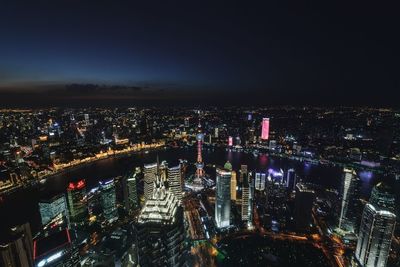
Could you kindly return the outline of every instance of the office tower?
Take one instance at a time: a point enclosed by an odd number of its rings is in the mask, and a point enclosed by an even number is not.
[[[269,138],[269,118],[263,118],[262,123],[261,139],[264,140],[268,140]]]
[[[296,175],[295,170],[291,168],[287,171],[286,180],[286,187],[291,191],[295,191],[295,187],[297,182],[297,178]]]
[[[247,172],[245,173],[244,173],[242,177],[243,177],[242,196],[242,202],[241,213],[242,221],[248,221],[249,219],[249,208],[250,196],[250,192],[248,179],[247,175],[248,176]]]
[[[249,189],[249,214],[248,225],[251,226],[252,226],[253,218],[253,210],[255,194],[255,180],[251,171],[248,175]]]
[[[343,177],[341,189],[341,209],[339,219],[338,228],[343,231],[348,232],[355,232],[358,227],[357,221],[361,220],[360,219],[360,206],[361,204],[359,200],[359,180],[354,170],[345,168],[343,171]]]
[[[137,191],[137,176],[140,170],[140,168],[136,168],[136,170],[126,177],[126,188],[124,191],[124,198],[125,206],[126,210],[130,212],[138,208],[139,207]]]
[[[244,180],[244,176],[247,175],[248,171],[247,165],[241,165],[240,169],[240,173],[239,180],[240,184],[242,184]]]
[[[264,173],[255,173],[255,189],[261,191],[265,190],[266,174]]]
[[[233,138],[234,137],[230,136],[228,138],[228,146],[233,146]]]
[[[118,216],[116,206],[116,195],[114,179],[112,178],[107,180],[99,182],[101,192],[100,201],[101,199],[101,204],[103,211],[103,215],[106,220],[111,221],[112,221],[118,218]]]
[[[393,191],[387,184],[383,183],[378,183],[373,189],[370,196],[369,203],[375,207],[379,207],[381,209],[389,211],[393,213],[395,213],[396,206],[396,202],[395,195]]]
[[[68,220],[67,202],[64,194],[59,194],[61,195],[57,195],[50,198],[45,198],[39,201],[39,209],[41,217],[42,226],[46,225],[56,217],[61,214]]]
[[[189,119],[191,118],[187,117],[185,118],[184,119],[184,127],[188,128],[189,126]]]
[[[72,267],[79,266],[80,261],[79,256],[79,252],[78,248],[74,246],[68,229],[63,229],[51,233],[43,237],[40,237],[34,240],[34,256],[35,266],[40,267],[55,266]]]
[[[396,222],[396,216],[393,212],[394,208],[394,196],[392,191],[386,184],[381,183],[373,188],[370,200],[366,205],[363,212],[359,234],[355,255],[357,262],[363,267],[371,267],[380,266],[385,267],[387,263]]]
[[[178,166],[168,168],[168,186],[171,191],[175,196],[178,200],[178,204],[181,205],[182,201],[182,187],[181,180],[182,182],[181,175],[181,169],[180,165],[176,165]]]
[[[6,235],[1,237],[3,241],[0,245],[0,266],[11,267],[29,267],[34,266],[33,257],[34,256],[32,236],[29,223],[26,223],[21,225],[13,227]]]
[[[184,229],[183,208],[178,204],[178,200],[172,192],[166,189],[162,181],[158,177],[153,192],[150,198],[147,199],[139,215],[138,222],[136,226],[137,234],[139,261],[140,266],[184,266],[186,262],[186,248],[184,242],[185,231]]]
[[[225,169],[221,169],[217,168],[216,173],[216,192],[215,213],[215,217],[216,223],[218,228],[228,227],[230,224],[230,211],[231,207],[230,188],[231,174],[231,170]]]
[[[67,189],[67,200],[69,212],[70,220],[73,223],[79,223],[83,221],[86,217],[87,215],[87,208],[85,196],[86,194],[86,185],[85,180],[80,180],[76,182],[70,182]]]
[[[296,186],[295,204],[294,215],[295,224],[298,231],[304,232],[309,230],[310,225],[312,221],[312,209],[315,196],[315,192],[307,187],[305,184],[299,183]]]
[[[231,191],[231,200],[236,201],[237,195],[237,180],[236,173],[237,172],[233,171],[231,173],[231,185],[230,183]]]
[[[158,172],[158,165],[157,163],[154,163],[150,164],[145,164],[144,167],[143,171],[144,175],[144,196],[145,200],[150,198],[152,194],[153,190],[153,186]]]

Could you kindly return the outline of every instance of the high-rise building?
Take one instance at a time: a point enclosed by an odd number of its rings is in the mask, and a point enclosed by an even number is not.
[[[230,226],[230,215],[231,205],[230,190],[231,174],[231,170],[217,168],[216,173],[216,191],[215,214],[215,218],[217,227],[221,228]]]
[[[231,186],[230,184],[231,190],[231,200],[236,201],[237,197],[237,182],[236,171],[232,171],[231,176]]]
[[[292,168],[287,171],[286,180],[286,187],[291,191],[295,191],[295,187],[297,182],[296,180],[297,180],[296,174],[294,168],[293,170]]]
[[[57,195],[50,198],[43,198],[43,199],[39,201],[39,209],[41,217],[42,226],[46,225],[56,217],[61,214],[67,218],[68,220],[68,215],[67,204],[66,199],[64,194],[59,194],[61,195]]]
[[[79,223],[83,221],[86,217],[88,212],[87,207],[85,196],[86,194],[86,184],[85,180],[80,180],[76,182],[70,182],[67,189],[67,200],[69,212],[70,220],[73,223]]]
[[[295,202],[294,215],[295,224],[298,231],[304,232],[309,230],[312,219],[312,210],[313,204],[315,197],[315,192],[311,189],[307,188],[306,184],[298,183],[296,186]]]
[[[154,163],[150,164],[146,164],[145,163],[143,172],[144,174],[144,196],[145,200],[151,197],[153,190],[154,182],[155,182],[158,171],[158,165],[157,163]]]
[[[262,123],[261,139],[264,140],[268,140],[269,138],[269,118],[263,118]]]
[[[233,138],[234,137],[230,136],[228,138],[228,146],[233,146]]]
[[[240,173],[239,180],[240,184],[242,184],[244,180],[244,176],[247,175],[248,171],[248,166],[246,165],[241,165],[240,169]]]
[[[137,176],[141,168],[137,168],[136,171],[132,172],[129,176],[126,177],[126,189],[124,190],[125,194],[124,198],[125,206],[126,210],[130,212],[138,208],[139,207],[137,191]]]
[[[242,221],[248,221],[249,219],[249,210],[250,194],[247,170],[246,173],[241,177],[243,177],[242,196],[242,202],[241,213]]]
[[[219,129],[216,127],[214,130],[214,137],[217,138],[219,137]]]
[[[396,222],[396,216],[393,212],[394,208],[394,196],[392,190],[386,185],[381,183],[374,187],[370,200],[366,205],[363,213],[355,255],[357,262],[363,267],[373,267],[378,266],[385,267],[387,263]]]
[[[173,193],[165,188],[163,183],[158,177],[153,192],[150,198],[147,199],[139,215],[138,222],[136,226],[137,233],[139,261],[140,266],[184,266],[186,263],[186,248],[184,242],[184,226],[183,211],[182,207],[178,205],[178,200]]]
[[[358,223],[356,222],[360,220],[360,211],[359,190],[359,180],[354,170],[345,168],[343,172],[342,184],[341,191],[341,209],[339,219],[338,228],[343,231],[348,232],[356,232],[357,227]]]
[[[178,166],[168,168],[168,186],[169,188],[178,200],[179,205],[181,205],[182,201],[182,187],[181,180],[182,182],[181,173],[181,167],[180,165],[176,165]]]
[[[103,213],[104,218],[109,221],[112,221],[118,218],[118,216],[116,206],[116,193],[114,179],[112,178],[107,180],[100,182],[101,196],[100,196]]]
[[[11,267],[20,267],[25,266],[29,267],[34,266],[33,257],[34,259],[33,242],[29,222],[18,226],[12,227],[7,235],[1,237],[2,241],[0,244],[0,266]]]
[[[265,190],[266,174],[264,173],[255,173],[255,189],[261,191]]]

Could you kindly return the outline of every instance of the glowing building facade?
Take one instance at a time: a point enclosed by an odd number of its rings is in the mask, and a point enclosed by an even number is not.
[[[143,171],[144,175],[144,196],[145,200],[150,198],[152,194],[153,190],[153,186],[156,179],[157,174],[158,170],[158,165],[157,163],[154,163],[150,164],[145,164],[144,167]]]
[[[215,220],[218,228],[222,228],[230,226],[230,221],[231,199],[231,193],[230,189],[231,177],[231,170],[223,169],[216,169],[216,191],[215,214]]]
[[[242,221],[247,221],[249,220],[250,200],[250,190],[249,186],[247,170],[246,171],[246,172],[241,174],[243,178],[242,194],[242,198],[241,215]]]
[[[165,188],[163,182],[157,177],[152,195],[145,203],[139,215],[138,222],[136,226],[137,233],[139,262],[140,266],[184,266],[186,263],[186,248],[184,242],[185,233],[184,228],[183,209],[179,205],[178,200],[175,195],[170,190]]]
[[[395,206],[394,205],[395,198],[390,188],[380,182],[373,190],[369,201],[366,205],[362,217],[358,240],[355,253],[355,256],[361,267],[386,267],[396,223],[396,216],[394,213]]]
[[[269,118],[263,118],[262,123],[261,139],[264,140],[268,140],[269,138]]]
[[[60,194],[50,198],[40,200],[39,205],[39,210],[40,212],[42,225],[44,226],[46,225],[56,217],[61,214],[67,218],[68,218],[67,202],[64,194]]]
[[[233,146],[233,138],[234,137],[230,136],[228,138],[228,146]]]
[[[137,181],[136,176],[137,178],[137,174],[136,172],[132,174],[127,178],[127,194],[129,206],[129,209],[132,210],[137,209],[139,205],[138,201],[137,188]]]
[[[255,189],[261,191],[265,190],[266,176],[266,174],[264,173],[255,173]]]
[[[297,180],[296,174],[294,168],[293,170],[292,168],[288,170],[286,176],[286,187],[291,191],[295,191],[295,187],[297,182],[296,180]]]
[[[67,189],[67,200],[69,212],[70,220],[73,223],[79,223],[83,221],[86,217],[88,212],[86,198],[85,200],[86,192],[86,184],[85,180],[80,180],[76,182],[70,182]]]
[[[339,219],[338,228],[343,231],[348,232],[355,232],[357,222],[360,218],[358,205],[359,207],[359,180],[354,170],[345,168],[343,172],[343,177],[341,191],[341,209]]]
[[[230,184],[231,190],[231,200],[236,201],[237,197],[237,176],[235,171],[232,171],[231,176],[231,186]]]
[[[100,182],[101,194],[101,204],[104,218],[109,221],[112,221],[118,218],[118,216],[116,206],[116,195],[114,179],[110,179],[105,181]]]
[[[178,200],[179,205],[181,204],[182,200],[182,176],[181,167],[180,165],[176,165],[178,166],[168,168],[168,186],[171,191],[175,196]]]

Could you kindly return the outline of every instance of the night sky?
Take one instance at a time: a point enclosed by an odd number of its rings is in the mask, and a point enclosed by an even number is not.
[[[400,19],[398,6],[377,2],[372,3],[349,1],[341,3],[337,1],[318,1],[314,3],[299,1],[289,4],[255,4],[244,0],[240,6],[229,1],[224,4],[201,1],[83,1],[3,1],[0,8],[0,104],[5,106],[20,105],[51,105],[102,104],[119,105],[160,103],[165,105],[171,103],[176,105],[206,103],[212,104],[273,105],[291,104],[300,105],[349,105],[400,106],[400,52]]]

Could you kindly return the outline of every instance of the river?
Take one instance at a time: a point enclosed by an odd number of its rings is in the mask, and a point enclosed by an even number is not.
[[[47,181],[38,188],[34,188],[17,193],[7,198],[5,202],[0,207],[0,229],[4,229],[8,226],[28,221],[31,224],[33,232],[38,231],[40,226],[40,216],[38,208],[38,202],[41,196],[51,194],[64,193],[69,182],[81,179],[86,179],[88,189],[95,187],[99,180],[126,174],[135,167],[141,166],[145,163],[155,162],[158,154],[160,161],[165,160],[172,164],[177,164],[178,159],[186,159],[190,162],[194,162],[196,158],[196,152],[194,148],[190,147],[188,148],[175,148],[163,149],[146,153],[138,153],[123,157],[105,159],[63,172],[47,179]],[[304,181],[321,185],[327,188],[332,188],[339,189],[342,171],[340,167],[333,167],[322,165],[314,165],[284,158],[274,157],[263,155],[255,156],[251,153],[226,151],[225,149],[219,148],[211,149],[205,148],[203,152],[203,159],[206,164],[211,165],[215,164],[222,166],[228,159],[235,170],[239,170],[241,164],[247,164],[249,170],[265,171],[270,168],[278,170],[282,169],[286,172],[287,169],[291,168],[295,169],[297,175]],[[361,173],[363,183],[362,191],[365,197],[369,195],[372,186],[376,181],[374,174],[370,172],[366,173]],[[213,170],[207,167],[206,169],[213,175]]]

